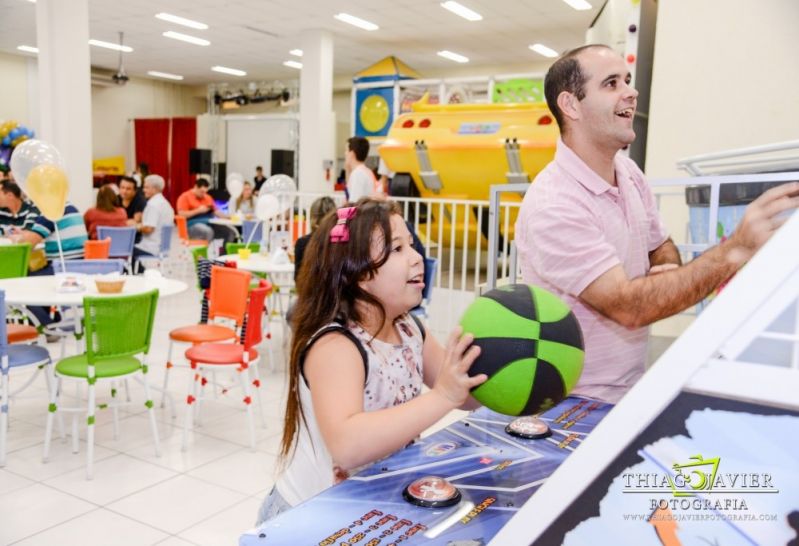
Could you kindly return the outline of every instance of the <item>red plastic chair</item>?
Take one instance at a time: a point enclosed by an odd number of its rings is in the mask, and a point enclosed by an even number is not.
[[[191,388],[186,400],[188,406],[185,416],[182,448],[185,452],[188,446],[188,435],[193,426],[193,405],[198,399],[198,384],[203,387],[207,380],[202,375],[202,370],[220,371],[224,370],[237,372],[243,395],[243,402],[246,409],[251,448],[255,450],[255,435],[251,407],[252,398],[250,388],[250,383],[255,388],[259,411],[264,427],[265,423],[260,394],[261,384],[257,365],[259,358],[259,353],[255,348],[263,339],[261,324],[266,298],[272,287],[268,281],[262,280],[257,287],[250,292],[247,314],[247,319],[243,343],[206,343],[193,346],[186,351],[185,355],[194,373],[191,382]],[[221,393],[226,394],[229,389],[225,387]],[[250,369],[253,373],[252,381],[250,377]]]
[[[164,380],[161,407],[164,406],[168,391],[169,370],[175,366],[172,362],[172,350],[175,342],[196,344],[231,341],[238,339],[237,329],[242,325],[247,307],[247,302],[251,273],[241,270],[216,266],[211,269],[211,283],[209,291],[209,321],[220,319],[228,319],[234,323],[233,327],[212,323],[187,326],[172,330],[169,334],[170,339]]]
[[[111,237],[100,240],[88,240],[84,242],[84,259],[108,259],[111,245]]]

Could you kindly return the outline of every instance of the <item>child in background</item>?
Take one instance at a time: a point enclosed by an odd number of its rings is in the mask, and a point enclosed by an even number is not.
[[[313,257],[300,272],[289,369],[289,389],[281,450],[281,470],[275,485],[259,512],[259,524],[342,480],[362,467],[401,449],[454,408],[476,405],[468,391],[488,379],[484,374],[469,378],[467,371],[480,352],[471,335],[461,335],[459,327],[450,334],[446,350],[407,312],[420,303],[423,284],[423,259],[411,246],[411,236],[396,203],[363,198],[356,206],[346,207],[326,216],[312,236],[306,252]],[[422,382],[432,389],[422,395]]]
[[[249,219],[253,217],[256,205],[254,195],[254,191],[252,183],[248,181],[244,181],[241,195],[235,199],[231,199],[228,204],[228,214],[231,215],[237,214],[243,218],[241,219]]]

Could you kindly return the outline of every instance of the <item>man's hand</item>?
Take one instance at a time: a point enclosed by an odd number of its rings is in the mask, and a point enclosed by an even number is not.
[[[727,241],[730,246],[729,260],[739,267],[749,260],[787,220],[788,216],[782,214],[799,206],[799,182],[791,182],[771,189],[765,192],[747,207],[744,216],[736,229]]]

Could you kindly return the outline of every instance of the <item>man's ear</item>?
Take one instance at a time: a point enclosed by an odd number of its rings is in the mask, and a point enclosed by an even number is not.
[[[558,95],[557,102],[563,116],[573,121],[578,120],[580,117],[579,101],[575,95],[567,91],[563,91]]]

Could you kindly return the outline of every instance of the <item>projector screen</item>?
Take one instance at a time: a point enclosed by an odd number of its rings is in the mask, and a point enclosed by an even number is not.
[[[226,116],[226,141],[227,173],[239,173],[247,180],[251,181],[255,175],[255,168],[259,165],[263,167],[264,175],[268,177],[272,170],[271,165],[272,150],[294,150],[296,159],[299,139],[299,122],[297,117],[293,115],[265,115],[263,116],[250,116],[238,118],[237,116]]]

